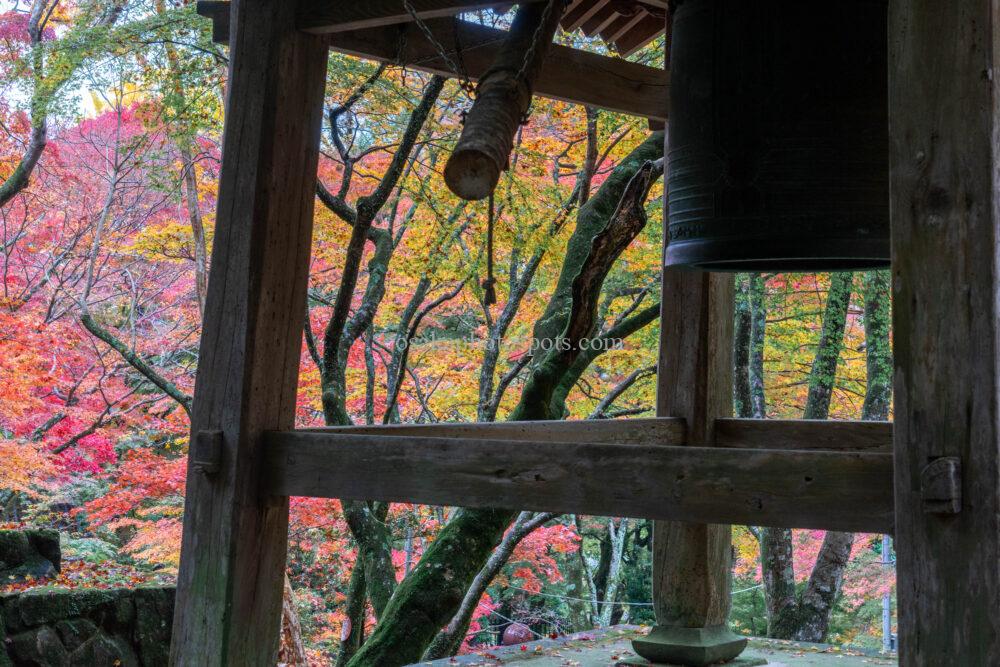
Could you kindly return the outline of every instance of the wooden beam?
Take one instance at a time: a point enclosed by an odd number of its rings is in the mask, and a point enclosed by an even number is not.
[[[215,43],[228,44],[230,40],[230,0],[198,0],[196,4],[196,10],[197,14],[212,21],[212,41]]]
[[[542,96],[665,121],[669,94],[669,74],[664,70],[554,44],[550,48],[535,84],[535,93]],[[450,46],[458,43],[462,45],[462,62],[469,77],[475,81],[492,66],[498,45],[503,41],[506,32],[466,22],[437,20],[428,22],[439,43]],[[399,28],[377,28],[355,33],[340,33],[330,36],[330,47],[339,52],[391,62],[398,60],[401,34]],[[458,74],[439,56],[437,50],[416,27],[411,25],[402,30],[405,46],[402,61],[412,68],[452,77]]]
[[[329,427],[314,429],[304,429],[299,432],[340,434],[430,437],[524,441],[546,440],[552,442],[577,443],[581,442],[656,445],[675,445],[683,443],[685,431],[684,421],[680,419],[646,418],[645,419],[502,422],[476,423],[446,423]]]
[[[404,6],[402,0],[366,0],[362,2],[344,2],[340,0],[299,2],[297,22],[299,29],[316,34],[327,34],[409,22],[414,19]],[[415,14],[422,20],[450,17],[461,13],[479,11],[505,4],[496,0],[409,0]],[[520,0],[521,4],[540,0]]]
[[[170,665],[213,667],[227,665],[274,666],[277,656],[287,541],[288,499],[260,495],[262,431],[293,426],[309,262],[320,127],[328,53],[324,39],[295,30],[293,6],[283,0],[236,1],[232,4],[233,32],[215,237],[192,416],[191,454],[187,477],[182,549],[171,648]]]
[[[997,261],[1000,242],[1000,17],[996,1],[893,0],[889,5],[890,168],[895,378],[895,468],[900,665],[1000,665],[1000,365],[1000,278]],[[939,486],[933,477],[946,470],[956,477]],[[941,496],[942,486],[960,493],[961,498]]]
[[[892,531],[892,456],[887,454],[787,451],[559,442],[551,440],[522,441],[429,437],[343,434],[318,431],[270,432],[264,454],[262,483],[266,491],[279,495],[386,500],[437,505],[498,506],[523,509],[706,522],[723,522],[877,532]]]
[[[302,432],[359,435],[407,436],[528,441],[547,440],[551,442],[633,444],[653,446],[681,445],[686,443],[685,420],[678,418],[662,417],[636,419],[469,423],[445,423],[343,426],[306,429]],[[724,418],[715,420],[715,442],[720,446],[743,449],[892,452],[892,424],[888,422],[795,420],[767,420]]]
[[[715,423],[715,444],[726,447],[790,450],[862,451],[879,452],[892,452],[893,427],[892,422],[867,421],[799,420],[742,419],[718,419]]]
[[[666,119],[669,96],[669,73],[664,70],[554,44],[549,51],[535,85],[535,93],[541,96],[662,121]],[[437,49],[416,25],[406,24],[399,26],[386,26],[328,35],[330,48],[341,53],[393,63],[400,62],[411,68],[451,77],[460,75],[439,54]],[[437,40],[449,50],[449,57],[457,62],[453,47],[457,43],[462,45],[462,65],[470,79],[476,81],[493,63],[497,48],[507,32],[467,22],[433,18],[427,22]],[[213,39],[229,35],[227,3],[198,2],[198,12],[213,19]],[[400,52],[401,39],[405,49]]]

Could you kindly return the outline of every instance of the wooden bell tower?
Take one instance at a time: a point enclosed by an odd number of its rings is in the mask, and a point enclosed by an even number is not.
[[[655,595],[658,624],[649,641],[667,650],[701,645],[701,657],[739,649],[726,629],[729,597],[729,523],[893,533],[897,543],[901,665],[1000,665],[1000,180],[1000,93],[995,75],[1000,49],[1000,4],[995,0],[890,0],[888,25],[891,223],[895,364],[895,424],[731,419],[732,278],[725,274],[671,268],[664,273],[657,418],[583,425],[570,422],[461,424],[292,430],[311,237],[315,181],[328,49],[403,62],[438,73],[456,75],[412,25],[399,0],[237,1],[199,4],[201,12],[214,18],[216,38],[230,43],[230,72],[216,232],[194,407],[183,544],[171,657],[174,665],[273,665],[277,646],[286,550],[289,495],[361,498],[448,505],[493,506],[657,519]],[[669,72],[555,45],[548,49],[533,92],[664,121],[670,92]],[[622,20],[608,0],[576,0],[564,8],[562,26],[587,27],[628,51],[664,31],[666,0],[640,0],[644,13]],[[475,79],[488,70],[500,33],[445,17],[495,4],[495,0],[412,0],[413,8],[446,45],[460,31],[469,75]],[[401,28],[408,36],[403,55],[397,47]]]

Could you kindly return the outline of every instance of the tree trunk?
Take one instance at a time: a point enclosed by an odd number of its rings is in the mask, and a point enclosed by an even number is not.
[[[740,277],[737,284],[734,335],[734,364],[735,370],[734,393],[734,412],[737,417],[748,418],[766,418],[766,401],[763,364],[766,323],[766,280],[762,274],[747,274]]]
[[[294,591],[286,573],[284,581],[281,628],[281,637],[279,649],[279,663],[283,663],[293,667],[305,667],[308,663],[303,643],[299,618],[295,605]]]
[[[511,255],[510,284],[507,300],[495,321],[491,323],[491,315],[488,308],[483,312],[489,326],[489,334],[480,370],[479,391],[479,402],[477,408],[477,421],[494,422],[501,401],[507,388],[523,365],[532,361],[527,356],[521,364],[516,363],[500,380],[498,385],[494,388],[494,379],[503,341],[546,253],[549,244],[541,243],[523,265],[519,267],[516,253]],[[586,155],[584,163],[577,176],[573,191],[548,227],[549,238],[554,237],[562,228],[564,222],[575,207],[584,205],[590,197],[590,189],[597,162],[598,141],[597,128],[598,111],[587,107]],[[559,173],[557,160],[555,172]]]
[[[570,594],[571,598],[565,601],[569,610],[568,617],[570,633],[589,629],[592,625],[590,621],[591,617],[591,607],[589,602],[583,599],[588,595],[588,586],[586,579],[585,567],[581,555],[581,549],[577,549],[577,558],[568,559],[565,569],[566,575],[566,581],[572,585]]]
[[[352,423],[346,408],[346,362],[350,347],[368,328],[384,295],[385,278],[394,247],[392,238],[385,230],[373,228],[373,222],[392,194],[411,159],[411,153],[444,85],[444,78],[434,76],[428,83],[419,102],[410,115],[405,131],[384,175],[372,192],[358,199],[356,210],[351,210],[340,198],[330,195],[318,184],[317,189],[322,202],[352,224],[352,233],[347,249],[344,269],[331,316],[324,331],[322,355],[316,354],[321,379],[324,416],[326,425],[346,425]],[[378,616],[384,610],[396,586],[395,571],[391,558],[392,535],[384,520],[388,507],[386,503],[370,504],[360,500],[343,500],[342,506],[346,520],[359,550],[358,559],[364,570],[364,587]],[[369,277],[361,307],[351,318],[352,304],[366,244],[374,239],[375,253],[368,265]]]
[[[769,637],[790,638],[790,633],[785,633],[780,627],[783,618],[794,615],[797,604],[794,573],[792,530],[785,528],[762,528],[761,533],[762,576],[765,590]]]
[[[352,223],[352,232],[346,251],[345,265],[331,316],[324,331],[322,361],[320,368],[324,417],[327,425],[346,425],[352,423],[345,406],[346,396],[345,376],[347,355],[351,344],[361,335],[371,320],[384,293],[384,281],[392,249],[390,245],[376,243],[376,252],[384,255],[372,260],[369,264],[370,277],[360,311],[364,313],[364,317],[355,316],[348,325],[365,246],[369,239],[374,220],[387,201],[402,175],[414,146],[443,88],[444,78],[435,76],[431,78],[418,105],[411,114],[402,138],[382,179],[371,193],[358,199],[356,211],[347,213]]]
[[[345,624],[349,624],[342,630],[340,645],[335,667],[344,667],[360,648],[363,644],[364,636],[365,611],[367,598],[364,567],[361,561],[357,560],[354,565],[348,587],[345,606]]]
[[[803,419],[827,419],[835,383],[837,368],[843,345],[843,339],[853,282],[853,274],[849,272],[831,273],[831,280],[824,313],[821,334],[809,379],[809,389]]]
[[[395,569],[392,563],[392,537],[391,532],[385,521],[388,514],[389,503],[383,502],[370,503],[365,501],[345,501],[342,504],[345,519],[358,546],[358,561],[364,569],[365,588],[376,616],[381,616],[396,588]]]
[[[750,287],[751,275],[743,274],[736,277],[735,304],[735,316],[733,342],[734,374],[734,414],[741,418],[748,418],[752,416],[750,377],[750,350],[751,330]]]
[[[620,163],[580,213],[578,219],[595,224],[578,224],[570,243],[582,236],[590,237],[585,250],[576,254],[576,262],[568,254],[559,280],[570,287],[555,294],[549,304],[550,325],[572,344],[570,351],[554,350],[534,369],[511,420],[545,418],[557,383],[579,355],[578,340],[593,328],[596,315],[596,301],[607,273],[614,261],[645,224],[643,205],[655,173],[648,161],[662,156],[663,133],[655,134]],[[515,513],[508,510],[487,508],[483,509],[460,509],[429,547],[412,572],[397,588],[370,639],[349,663],[347,667],[391,667],[416,662],[439,631],[454,616],[471,584],[501,540]],[[600,226],[583,212],[589,207],[590,212],[605,210],[610,212]]]
[[[823,544],[807,585],[799,596],[795,596],[792,531],[787,529],[766,528],[761,530],[762,566],[768,609],[768,637],[821,642],[827,633],[830,618],[854,540],[853,533],[827,532]],[[853,273],[833,273],[824,313],[822,330],[810,376],[804,419],[827,419],[829,412],[853,285]]]
[[[208,258],[206,238],[202,217],[200,211],[196,172],[192,154],[186,139],[182,139],[178,144],[179,153],[183,163],[183,182],[187,212],[192,232],[196,290],[199,306],[199,311],[203,314],[207,291],[208,269]]]
[[[502,538],[515,513],[500,509],[460,509],[430,545],[409,576],[399,584],[372,635],[357,654],[348,662],[348,667],[389,667],[411,664],[420,660],[425,649],[458,609],[470,585]]]
[[[867,378],[867,384],[862,416],[863,420],[888,420],[891,401],[893,374],[893,362],[890,341],[891,310],[890,305],[890,278],[889,271],[874,271],[866,274],[863,285],[865,305],[864,323],[865,329]]]
[[[840,592],[844,572],[847,566],[854,540],[854,533],[828,531],[825,536],[817,562],[812,571],[809,581],[798,605],[797,626],[791,637],[797,641],[820,642],[825,640],[828,630],[831,612]]]
[[[751,411],[752,418],[766,418],[766,397],[764,385],[764,346],[766,327],[766,278],[761,274],[753,274],[750,279],[749,300],[750,319],[749,372]]]
[[[603,595],[603,606],[600,611],[598,627],[607,627],[611,625],[619,586],[624,545],[630,522],[627,518],[623,518],[616,524],[614,519],[608,519],[608,532],[610,551]]]
[[[500,544],[489,557],[485,565],[476,576],[466,593],[458,610],[446,627],[438,634],[422,658],[426,661],[456,655],[468,633],[473,614],[487,588],[509,559],[520,542],[537,528],[556,517],[555,513],[542,513],[537,515],[533,512],[526,511],[520,513],[514,525],[506,534]]]

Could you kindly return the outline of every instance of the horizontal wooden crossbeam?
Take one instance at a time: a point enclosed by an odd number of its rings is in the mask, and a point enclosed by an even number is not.
[[[685,443],[685,424],[682,418],[656,418],[522,422],[396,424],[390,425],[329,427],[299,431],[310,433],[328,433],[498,439],[526,441],[545,440],[556,442],[589,442],[656,445],[681,445]],[[892,426],[891,422],[867,421],[773,420],[725,418],[715,420],[716,444],[723,447],[741,448],[892,452]]]
[[[362,2],[344,2],[340,0],[305,0],[298,3],[296,20],[297,28],[315,34],[325,34],[370,28],[413,21],[414,14],[421,20],[446,17],[463,13],[487,9],[497,6],[497,0],[410,0],[413,14],[408,11],[402,0],[366,0]],[[228,40],[228,28],[230,4],[229,0],[198,0],[196,8],[200,15],[213,18],[219,26],[226,29],[219,34],[225,36],[222,41]],[[521,2],[536,2],[541,0],[521,0]]]
[[[669,100],[669,73],[664,70],[554,44],[549,50],[535,85],[535,93],[542,96],[662,121],[666,119]],[[330,48],[338,52],[383,61],[403,64],[411,68],[451,77],[461,76],[440,54],[437,48],[415,24],[383,25],[366,29],[328,34]],[[467,22],[448,19],[429,19],[426,24],[454,63],[460,66],[471,80],[476,80],[492,65],[498,45],[504,40],[506,32]],[[229,40],[229,18],[228,3],[198,2],[198,12],[213,19],[213,40],[224,42]],[[456,55],[456,44],[461,45],[461,58]],[[360,8],[364,3],[353,3]]]
[[[893,532],[892,454],[878,452],[807,450],[811,443],[803,440],[800,450],[727,447],[692,447],[662,443],[684,438],[676,420],[638,420],[646,423],[633,431],[632,442],[650,437],[643,445],[593,441],[611,435],[616,428],[589,421],[590,432],[536,422],[534,433],[498,424],[493,437],[484,437],[493,425],[440,430],[431,436],[432,427],[378,427],[377,435],[367,428],[323,429],[271,433],[266,436],[264,491],[278,495],[387,500],[437,505],[483,506],[716,523],[730,523],[871,532]],[[834,422],[813,422],[804,428],[820,427]],[[610,422],[628,428],[630,420]],[[455,437],[439,435],[450,430]]]
[[[339,434],[435,437],[524,441],[546,440],[565,443],[596,442],[600,443],[677,445],[685,443],[685,421],[678,418],[642,418],[633,419],[487,422],[489,423],[440,423],[345,426],[298,430],[299,433],[334,433]]]
[[[298,4],[297,26],[304,31],[319,34],[348,31],[413,21],[413,15],[406,9],[402,0],[365,0],[357,2],[345,2],[341,0],[307,0]],[[471,12],[495,7],[499,4],[497,0],[410,0],[410,5],[417,17],[423,20],[447,17],[466,12]],[[536,2],[541,0],[519,0],[519,2]]]
[[[669,98],[669,79],[667,71],[556,44],[552,44],[548,51],[535,84],[535,94],[542,96],[659,120],[666,120]],[[440,55],[438,50],[416,25],[409,24],[404,27],[388,26],[350,33],[330,34],[330,47],[339,52],[391,62],[401,61],[412,68],[452,77],[459,75]],[[498,45],[504,40],[507,32],[467,22],[448,19],[438,19],[427,22],[438,42],[446,48],[451,59],[462,66],[470,79],[476,80],[492,66]],[[456,44],[461,44],[461,59],[454,53]],[[405,39],[405,47],[400,59],[400,39]]]
[[[724,447],[792,450],[863,451],[889,453],[893,451],[893,426],[891,422],[872,421],[826,420],[786,420],[725,418],[715,420],[715,445]]]

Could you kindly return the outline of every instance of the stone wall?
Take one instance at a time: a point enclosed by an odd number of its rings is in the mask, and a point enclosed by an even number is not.
[[[58,531],[39,529],[0,530],[0,584],[23,581],[30,577],[37,580],[52,576],[59,572],[61,564],[60,537]]]
[[[69,589],[48,587],[0,596],[0,637],[5,637],[4,651],[0,651],[0,667],[42,666],[47,667],[153,667],[167,664],[175,590],[171,587],[142,587],[131,589]]]

